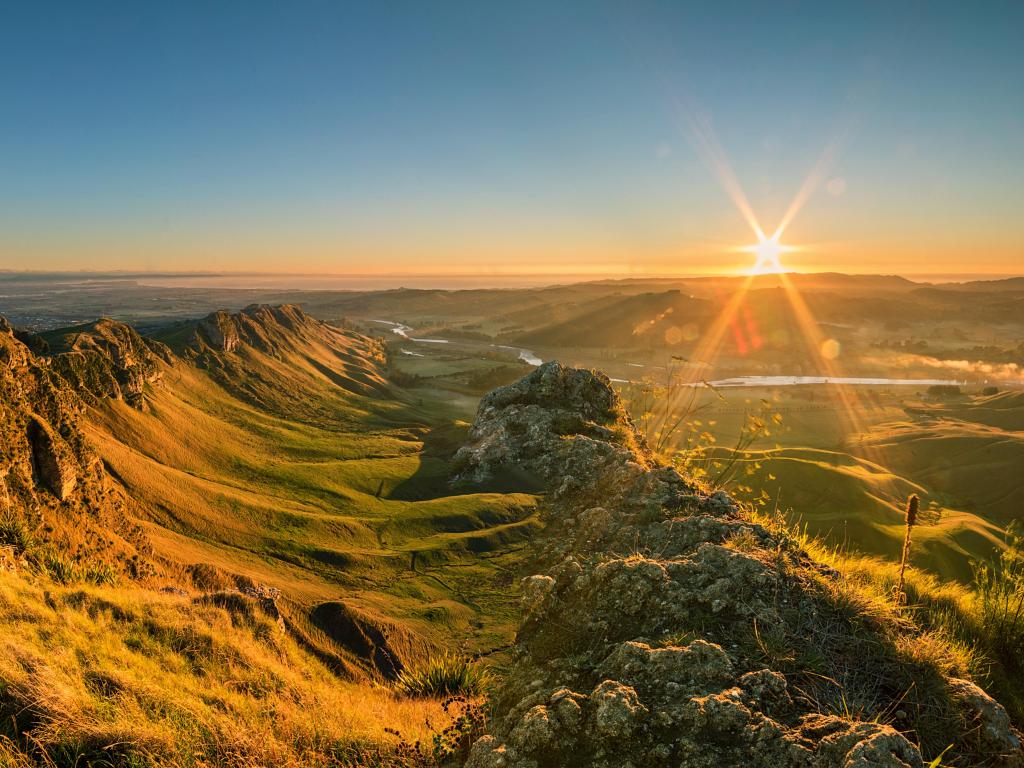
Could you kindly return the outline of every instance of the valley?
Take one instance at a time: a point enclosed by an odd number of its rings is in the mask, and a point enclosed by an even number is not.
[[[392,621],[409,636],[439,645],[457,639],[467,652],[477,654],[508,643],[512,606],[501,592],[513,564],[508,551],[521,545],[536,522],[536,500],[527,494],[452,494],[447,485],[448,463],[472,413],[440,397],[414,399],[383,379],[384,349],[370,338],[335,331],[289,307],[219,317],[226,330],[212,342],[202,326],[187,325],[159,335],[186,359],[174,359],[139,409],[117,398],[100,399],[90,411],[87,433],[112,475],[121,482],[138,505],[134,508],[157,552],[172,562],[208,565],[225,574],[239,574],[276,589],[296,604],[295,616],[326,616],[329,603],[341,620]],[[256,334],[233,341],[234,325],[250,318]],[[343,656],[349,650],[340,643],[329,650]]]
[[[1024,110],[1023,3],[441,2],[57,3],[3,3],[0,54],[4,114],[0,140],[0,768],[1024,768]]]
[[[967,610],[975,565],[998,555],[1019,512],[1024,403],[1013,344],[992,348],[986,327],[954,311],[968,287],[951,287],[939,328],[907,306],[936,292],[892,280],[828,276],[804,287],[805,303],[824,310],[831,359],[810,343],[794,314],[776,309],[778,286],[746,287],[737,325],[707,344],[732,284],[698,282],[693,293],[623,282],[512,290],[259,293],[256,298],[299,302],[243,304],[253,291],[195,295],[150,314],[134,309],[156,298],[135,284],[104,286],[101,294],[123,307],[111,317],[61,326],[57,317],[9,334],[10,375],[52,382],[28,398],[74,449],[76,466],[89,467],[60,503],[25,485],[26,510],[24,543],[7,533],[5,600],[37,606],[18,625],[19,647],[49,655],[54,638],[37,623],[50,611],[62,612],[81,629],[61,640],[71,648],[116,622],[114,645],[59,672],[47,667],[85,716],[71,746],[55,733],[45,749],[92,756],[134,717],[147,723],[154,751],[198,724],[170,725],[156,710],[132,714],[149,693],[139,676],[118,677],[124,703],[96,721],[97,694],[89,680],[121,664],[138,670],[136,634],[167,669],[200,664],[218,700],[268,734],[268,750],[304,749],[310,764],[332,764],[315,741],[326,706],[342,708],[330,742],[361,766],[373,750],[392,750],[384,727],[426,738],[445,716],[438,698],[411,699],[399,693],[402,677],[452,653],[493,675],[510,674],[520,610],[521,577],[532,567],[552,514],[551,494],[523,465],[457,484],[481,396],[533,373],[547,359],[606,371],[625,412],[659,457],[710,491],[727,490],[754,515],[785,522],[819,556],[855,573],[890,579],[903,547],[905,499],[917,493],[923,507],[909,563],[921,597]],[[266,674],[312,709],[279,709],[287,740],[257,712]],[[872,302],[886,321],[847,325],[842,302],[815,298],[817,290]],[[0,662],[18,700],[47,700],[18,656]],[[56,604],[16,574],[37,571],[64,586]],[[63,305],[70,318],[98,307],[91,288]],[[220,735],[218,741],[251,754],[265,754],[245,737]],[[181,705],[192,711],[207,694],[188,682]],[[63,721],[57,701],[41,705],[40,723]],[[223,627],[208,651],[197,651],[208,625]],[[10,475],[40,478],[39,457]],[[34,297],[11,304],[11,315],[25,319]],[[215,300],[229,308],[193,314],[196,303]],[[1024,301],[1013,286],[997,292],[1002,302]],[[951,670],[981,669],[969,654]],[[368,714],[354,703],[367,690]],[[953,360],[970,343],[975,357]],[[1003,338],[1024,337],[1016,325]]]
[[[150,433],[141,454],[186,476],[186,487],[213,481],[234,495],[213,507],[278,509],[278,500],[237,495],[272,486],[306,504],[352,509],[372,497],[387,518],[390,504],[445,505],[443,443],[453,450],[481,395],[551,359],[606,372],[629,403],[641,389],[664,391],[673,378],[698,388],[693,419],[722,446],[732,445],[762,400],[783,418],[771,436],[752,445],[747,461],[754,484],[798,524],[833,544],[892,559],[900,555],[902,503],[909,491],[920,493],[931,513],[914,563],[947,577],[970,580],[970,563],[1000,545],[1003,528],[1020,513],[1015,478],[1020,452],[1024,286],[1018,279],[925,285],[898,277],[817,274],[790,278],[799,296],[795,304],[780,277],[610,280],[532,288],[477,288],[464,290],[290,291],[219,287],[181,288],[135,276],[76,283],[73,275],[28,278],[8,286],[11,315],[22,320],[59,293],[70,317],[118,306],[117,316],[183,352],[194,321],[178,319],[206,301],[233,308],[252,301],[294,301],[318,318],[379,340],[380,375],[391,379],[389,398],[334,398],[319,359],[337,352],[318,348],[286,361],[262,355],[231,371],[218,364],[202,375],[176,373],[175,386],[156,393],[160,417],[147,416],[109,400],[99,411],[94,433],[110,454],[113,467],[131,455],[132,438]],[[741,302],[713,350],[704,341],[725,305],[739,295]],[[307,542],[286,556],[306,562],[342,559]],[[226,441],[235,466],[219,469],[216,448],[201,448],[204,439],[213,434]],[[395,558],[360,541],[355,563]],[[180,447],[163,446],[167,434],[181,435],[199,453],[187,461]],[[800,305],[812,316],[820,335],[813,344],[801,328]],[[299,395],[288,404],[272,393],[280,377]],[[959,387],[962,396],[931,395],[929,387]],[[207,383],[233,380],[230,400]],[[418,499],[417,487],[431,488],[439,499]],[[289,522],[295,532],[327,523]],[[978,487],[977,476],[1008,479]],[[146,495],[160,496],[154,474]],[[262,371],[266,381],[246,380],[252,371]],[[814,345],[828,345],[829,359]]]

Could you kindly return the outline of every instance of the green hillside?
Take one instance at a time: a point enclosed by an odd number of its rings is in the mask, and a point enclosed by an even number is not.
[[[847,550],[880,556],[889,560],[899,560],[905,530],[903,509],[908,495],[915,492],[925,500],[926,508],[922,523],[916,530],[912,562],[919,567],[962,581],[971,580],[971,562],[988,557],[1002,543],[1002,527],[984,516],[942,505],[928,488],[892,472],[877,464],[845,453],[815,449],[786,448],[752,453],[744,462],[758,468],[743,481],[766,493],[770,503],[789,513],[790,520],[811,535]]]
[[[175,330],[168,340],[183,355],[148,392],[145,411],[117,399],[105,399],[89,410],[86,431],[110,471],[128,491],[157,553],[173,572],[202,564],[278,589],[304,615],[315,618],[320,604],[335,602],[368,621],[393,621],[424,647],[456,644],[476,653],[508,642],[513,597],[497,584],[506,583],[511,553],[537,522],[534,498],[525,494],[453,494],[447,489],[448,459],[461,421],[472,414],[453,408],[443,394],[409,396],[383,380],[383,350],[370,338],[340,332],[299,313],[301,327],[286,328],[269,316],[259,319],[260,338],[243,338],[229,350],[212,348],[200,327]],[[339,636],[330,651],[348,658],[351,648]],[[354,659],[358,666],[374,667],[373,658]]]

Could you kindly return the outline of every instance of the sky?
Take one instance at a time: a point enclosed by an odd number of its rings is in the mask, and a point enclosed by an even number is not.
[[[911,2],[528,2],[100,2],[10,3],[0,6],[0,270],[196,270],[354,274],[513,274],[652,275],[724,273],[746,270],[755,258],[739,247],[757,242],[750,215],[770,237],[796,197],[801,204],[780,236],[785,268],[872,273],[1024,273],[1024,61],[1020,48],[1024,2]]]

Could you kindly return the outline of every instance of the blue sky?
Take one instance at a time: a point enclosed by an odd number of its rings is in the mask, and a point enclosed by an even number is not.
[[[765,228],[772,229],[827,144],[838,143],[837,155],[783,237],[805,249],[791,257],[795,267],[867,271],[1019,271],[1024,259],[1024,58],[1021,54],[1022,3],[454,3],[98,3],[25,3],[0,10],[0,268],[244,269],[343,272],[696,272],[730,270],[745,259],[732,249],[755,238],[693,143],[691,119],[707,121]]]

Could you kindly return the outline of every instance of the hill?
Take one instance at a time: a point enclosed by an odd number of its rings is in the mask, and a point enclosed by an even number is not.
[[[811,559],[790,537],[741,512],[724,493],[707,494],[653,459],[605,377],[548,363],[522,380],[485,396],[459,462],[463,481],[479,481],[511,464],[534,473],[550,490],[549,520],[535,565],[541,572],[525,580],[525,619],[518,633],[514,667],[496,698],[491,733],[476,741],[467,764],[470,768],[643,765],[859,766],[916,767],[953,744],[944,759],[967,765],[1020,764],[1021,744],[1004,710],[963,677],[967,670],[928,642],[929,632],[870,601],[831,569]]]
[[[943,284],[943,288],[954,290],[987,292],[992,291],[1007,291],[1024,293],[1024,277],[1009,277],[1007,278],[988,280],[976,280],[959,283],[951,283]]]
[[[570,316],[556,322],[516,336],[514,340],[524,345],[551,347],[579,346],[602,347],[670,347],[673,337],[677,343],[683,340],[679,327],[708,322],[712,307],[709,302],[694,298],[677,290],[658,293],[646,293],[621,297],[617,296],[605,301],[588,303]]]
[[[168,572],[197,586],[229,584],[232,574],[278,590],[295,617],[294,628],[350,675],[395,674],[430,648],[447,644],[453,634],[480,651],[508,642],[510,605],[493,587],[503,576],[506,553],[536,525],[533,496],[480,493],[453,495],[446,487],[448,431],[457,434],[456,413],[442,403],[417,403],[385,380],[383,348],[371,338],[330,327],[294,307],[253,306],[235,314],[220,312],[160,334],[177,356],[160,380],[147,388],[145,412],[113,397],[98,401],[87,411],[87,433],[104,462],[134,500],[134,509]]]
[[[395,743],[384,727],[427,745],[448,722],[475,766],[751,763],[776,766],[922,765],[955,740],[947,765],[1013,765],[1020,747],[1005,711],[969,679],[1016,696],[1012,683],[985,676],[1003,661],[977,652],[936,617],[975,616],[970,595],[911,571],[912,613],[891,604],[892,568],[860,560],[841,578],[827,552],[789,535],[779,519],[744,512],[724,493],[711,494],[656,462],[603,376],[550,364],[482,399],[471,429],[473,398],[426,385],[408,391],[388,378],[393,365],[380,341],[316,320],[297,307],[253,306],[176,324],[150,339],[111,319],[48,334],[30,349],[5,323],[0,330],[5,507],[0,546],[0,620],[8,631],[0,652],[0,765],[429,766],[435,757]],[[456,722],[438,699],[401,695],[401,675],[428,669],[451,650],[489,658],[500,677],[489,734],[480,738],[478,715]],[[841,499],[876,486],[900,494],[917,487],[863,461],[812,449],[775,455],[779,465],[805,463]],[[941,532],[941,547],[969,549],[969,532],[990,538],[992,527],[968,518]],[[978,410],[983,420],[1013,409],[1005,396],[933,406]],[[886,538],[897,522],[881,502],[871,513]],[[521,590],[528,610],[516,636]],[[803,490],[804,467],[788,483]],[[523,567],[537,575],[518,583]]]
[[[918,418],[911,421],[889,425],[887,429],[873,431],[865,437],[864,446],[896,470],[916,478],[942,496],[954,501],[963,509],[984,515],[989,520],[1005,525],[1019,517],[1024,491],[1017,478],[1016,468],[1024,461],[1024,434],[968,419],[978,418],[990,422],[1016,423],[1021,415],[1019,410],[1002,411],[982,407],[976,410],[968,406],[960,409],[927,409],[930,418]],[[965,418],[953,418],[954,414]]]
[[[935,490],[932,477],[918,467],[907,467],[905,476],[873,461],[846,452],[806,448],[785,448],[750,452],[741,461],[752,468],[750,474],[743,473],[745,483],[790,515],[792,522],[810,534],[845,550],[878,556],[894,562],[900,558],[904,534],[904,511],[906,496],[916,492],[925,502],[926,510],[916,534],[912,562],[919,567],[961,582],[971,581],[973,564],[986,559],[1003,545],[1005,518],[979,505],[974,513],[948,492]],[[934,448],[935,455],[944,455],[951,445]]]

